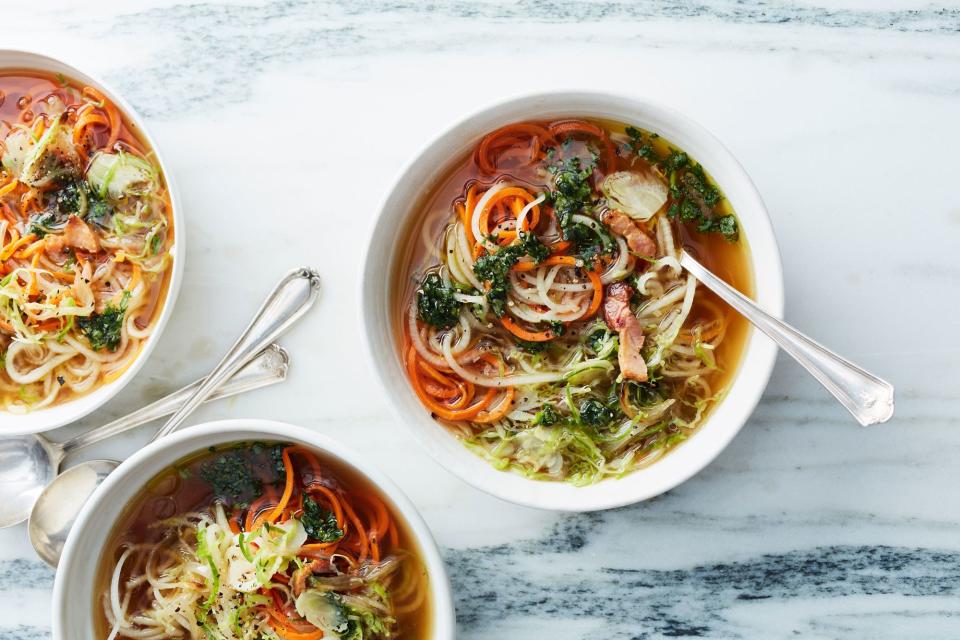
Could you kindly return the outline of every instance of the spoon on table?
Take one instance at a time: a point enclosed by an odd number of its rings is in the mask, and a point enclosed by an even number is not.
[[[5,498],[0,504],[0,528],[8,527],[27,519],[41,491],[59,475],[62,462],[67,456],[84,447],[129,430],[158,418],[169,415],[179,408],[202,382],[198,381],[142,408],[102,426],[61,443],[52,441],[39,434],[0,438],[0,494]],[[210,400],[228,397],[284,381],[289,365],[289,354],[278,345],[274,344],[259,354],[219,388]]]
[[[237,372],[252,357],[268,346],[309,310],[319,294],[320,281],[318,273],[309,268],[303,267],[288,273],[274,288],[247,327],[213,371],[206,377],[153,438],[151,442],[163,437],[178,429],[195,409],[210,396],[227,379]],[[29,538],[39,556],[51,566],[56,567],[71,528],[83,506],[101,483],[121,463],[107,460],[95,460],[80,464],[57,477],[39,496],[31,512],[28,525]]]
[[[680,263],[682,267],[764,333],[809,372],[864,426],[886,422],[892,417],[894,410],[894,386],[877,377],[819,344],[784,322],[766,313],[755,303],[719,278],[686,252],[681,250]]]

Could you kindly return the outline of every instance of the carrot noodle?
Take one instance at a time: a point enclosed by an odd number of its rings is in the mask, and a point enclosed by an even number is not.
[[[285,487],[282,496],[279,502],[272,512],[266,517],[267,521],[273,523],[277,521],[289,503],[293,490],[294,478],[289,449],[284,449],[282,453],[282,459],[286,476]]]
[[[326,498],[328,506],[332,509],[338,526],[342,531],[346,525],[344,517],[343,507],[339,499],[332,490],[322,485],[316,484],[308,486],[308,491],[312,493],[316,492],[321,494]]]
[[[244,530],[250,532],[255,531],[268,517],[269,512],[274,508],[274,498],[268,495],[264,495],[252,504],[247,511]]]
[[[108,149],[112,149],[119,138],[121,122],[119,112],[115,106],[105,98],[103,94],[96,89],[88,86],[83,88],[82,92],[82,96],[87,99],[96,102],[100,108],[105,109],[109,128],[109,137],[107,143],[103,146]]]
[[[535,124],[519,123],[501,128],[486,136],[481,142],[477,150],[477,158],[481,169],[484,173],[491,174],[496,171],[496,162],[494,156],[498,155],[498,150],[512,146],[525,138],[530,142],[529,164],[539,160],[543,142],[553,143],[554,138],[550,131],[543,127]]]

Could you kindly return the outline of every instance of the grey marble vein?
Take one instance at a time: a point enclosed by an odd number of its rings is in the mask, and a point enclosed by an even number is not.
[[[263,4],[235,5],[212,3],[182,4],[123,14],[91,24],[86,18],[81,24],[64,17],[66,29],[97,33],[97,37],[140,36],[153,32],[168,33],[171,40],[144,61],[112,71],[109,76],[146,115],[168,117],[194,109],[229,104],[243,99],[257,76],[279,64],[315,59],[361,57],[417,51],[472,51],[477,53],[516,46],[517,31],[496,26],[514,22],[522,33],[541,35],[540,45],[546,49],[597,40],[597,29],[565,30],[547,38],[544,29],[585,24],[618,27],[603,34],[603,39],[632,41],[641,36],[630,29],[665,20],[693,25],[746,25],[778,30],[800,28],[850,29],[859,31],[960,36],[960,9],[932,6],[908,10],[839,9],[795,3],[758,0],[727,0],[711,3],[693,3],[680,0],[654,0],[650,2],[582,2],[578,0],[543,0],[474,2],[456,1],[420,3],[377,0],[343,3],[330,1],[289,0]],[[744,46],[737,38],[728,38],[721,45],[734,48]],[[784,45],[775,38],[760,47],[773,49]],[[446,24],[443,29],[432,28],[439,22]]]
[[[52,589],[54,572],[47,566],[41,562],[20,558],[0,561],[0,593],[24,589]]]
[[[8,628],[0,629],[0,640],[49,640],[50,636],[50,632],[49,628],[24,625],[19,625]]]
[[[510,543],[443,551],[455,592],[459,636],[488,637],[492,629],[508,629],[530,618],[593,623],[604,628],[603,637],[609,640],[635,640],[672,637],[751,638],[753,629],[738,616],[741,608],[776,603],[776,607],[789,607],[791,601],[824,603],[823,611],[808,618],[788,618],[771,626],[779,636],[831,635],[838,623],[826,602],[846,598],[896,596],[915,600],[918,610],[900,604],[900,610],[886,612],[882,619],[932,615],[955,620],[955,630],[960,633],[960,551],[885,545],[829,545],[771,553],[744,554],[740,560],[700,564],[669,570],[610,565],[610,560],[627,554],[606,547],[605,531],[649,523],[652,517],[640,506],[602,513],[561,516],[544,535]],[[0,562],[0,592],[52,587],[53,572],[39,561],[17,559]],[[45,627],[20,626],[0,629],[1,640],[29,640],[48,637]],[[685,520],[727,531],[732,522],[704,522],[702,515],[662,514],[678,524]],[[875,616],[853,617],[843,623],[848,632],[874,630]]]
[[[511,627],[529,616],[574,622],[585,620],[604,625],[603,639],[630,640],[671,637],[750,638],[752,630],[735,617],[738,607],[769,600],[787,608],[793,600],[805,603],[863,596],[944,597],[955,598],[960,592],[960,555],[957,551],[878,545],[831,545],[771,554],[756,554],[734,562],[720,562],[667,570],[606,566],[591,555],[594,534],[624,513],[578,515],[564,518],[545,537],[509,544],[445,552],[453,582],[461,633],[467,637],[483,637],[491,629]],[[772,626],[780,636],[830,633],[831,622],[814,613],[810,619],[788,620]],[[925,615],[941,615],[956,619],[955,630],[960,633],[960,602],[946,602]],[[845,622],[861,631],[872,626],[869,617]],[[569,562],[570,554],[579,554],[580,563]],[[888,613],[909,617],[910,610]],[[822,617],[830,618],[828,606]]]

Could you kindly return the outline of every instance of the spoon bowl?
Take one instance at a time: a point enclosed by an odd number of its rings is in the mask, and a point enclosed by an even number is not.
[[[24,435],[0,439],[0,485],[3,489],[4,500],[0,501],[0,528],[8,527],[22,522],[29,516],[31,508],[44,488],[51,483],[58,473],[59,466],[64,456],[62,450],[42,436]]]
[[[121,463],[111,460],[93,460],[81,464],[68,470],[62,474],[39,495],[30,515],[28,535],[32,545],[40,557],[52,567],[56,567],[70,531],[80,510],[94,492],[107,477]]]

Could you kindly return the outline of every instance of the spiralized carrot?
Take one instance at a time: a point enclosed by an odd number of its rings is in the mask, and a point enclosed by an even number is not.
[[[345,522],[343,508],[341,502],[334,492],[322,485],[318,484],[308,486],[308,492],[312,493],[316,492],[322,494],[326,499],[332,511],[337,522],[338,528],[343,530],[345,526]]]
[[[16,259],[20,259],[31,258],[40,250],[45,246],[45,238],[41,238],[15,254]]]
[[[476,403],[465,409],[452,409],[439,403],[426,393],[420,374],[420,368],[433,369],[429,364],[420,360],[415,347],[411,346],[407,356],[407,363],[408,373],[412,381],[416,393],[423,403],[435,414],[447,420],[455,421],[471,419],[492,401],[496,394],[496,389],[492,387],[487,390],[486,395]]]
[[[522,272],[534,270],[542,266],[552,266],[559,265],[571,267],[579,267],[577,259],[571,256],[553,255],[538,263],[527,260],[518,261],[513,267],[514,271]]]
[[[19,185],[19,181],[15,178],[14,178],[0,188],[0,197],[5,196],[14,190]]]
[[[31,280],[28,290],[28,295],[30,298],[34,298],[38,295],[39,291],[37,275],[37,268],[39,261],[40,253],[34,253],[31,263],[32,269],[30,275]]]
[[[274,503],[274,499],[267,493],[262,496],[253,502],[248,509],[244,527],[245,531],[251,532],[257,529],[267,517],[268,511]]]
[[[15,224],[20,221],[9,205],[5,202],[0,203],[0,211],[5,219],[11,223]],[[13,228],[11,231],[15,231]]]
[[[433,397],[448,400],[458,398],[461,394],[459,389],[455,387],[446,387],[438,383],[428,380],[424,381],[424,389]]]
[[[496,170],[496,162],[493,156],[498,148],[513,146],[525,138],[530,142],[529,163],[534,162],[539,159],[543,142],[554,143],[554,137],[551,132],[542,126],[529,123],[518,123],[505,126],[485,136],[478,147],[477,152],[477,162],[483,172],[493,174]]]
[[[474,385],[467,381],[463,381],[456,377],[450,377],[439,371],[421,359],[418,363],[419,370],[432,379],[423,380],[424,388],[431,396],[445,400],[457,398],[454,402],[447,403],[447,408],[452,410],[465,408],[474,397],[475,389]]]
[[[32,242],[36,239],[35,234],[29,233],[0,250],[0,261],[9,259],[15,252],[23,246]]]
[[[314,453],[305,447],[296,445],[288,448],[291,456],[296,455],[301,457],[307,461],[312,476],[310,484],[318,482],[323,478],[322,470],[318,460]]]
[[[557,336],[552,329],[548,329],[537,332],[530,331],[517,324],[507,314],[500,318],[501,323],[515,336],[523,340],[531,342],[546,342],[551,340]]]
[[[85,98],[98,102],[106,113],[109,125],[109,136],[108,141],[104,147],[112,150],[120,135],[121,120],[118,109],[100,92],[95,88],[87,86],[83,88],[81,95]]]
[[[603,289],[600,277],[594,270],[587,271],[587,275],[590,280],[593,287],[593,295],[591,303],[586,312],[581,319],[589,318],[597,312],[601,303],[603,295]]]
[[[478,414],[474,421],[478,423],[490,423],[501,419],[509,412],[512,407],[515,394],[515,387],[508,387],[503,399],[496,408],[490,411],[485,411]]]
[[[354,528],[353,530],[358,534],[358,539],[355,544],[358,549],[358,559],[361,563],[367,559],[369,550],[369,540],[367,532],[357,516],[349,502],[343,502],[342,505],[348,520]]]
[[[107,117],[99,113],[91,106],[82,110],[74,125],[72,139],[75,145],[81,145],[89,127],[96,125],[97,126],[110,127],[110,122]]]
[[[463,216],[462,221],[464,228],[468,245],[471,246],[475,244],[476,240],[473,235],[471,217],[476,206],[477,201],[476,186],[471,184],[467,189]]]
[[[318,640],[324,637],[324,633],[321,629],[316,629],[312,631],[302,632],[292,628],[283,621],[284,619],[279,617],[282,613],[272,618],[271,625],[276,633],[285,640]]]
[[[496,206],[508,198],[516,198],[521,200],[524,205],[533,201],[536,197],[525,189],[521,187],[508,187],[496,192],[486,204],[479,215],[479,227],[483,235],[487,237],[491,233],[489,221],[490,215],[494,208]],[[534,207],[531,213],[539,218],[539,207]]]
[[[285,485],[283,493],[279,502],[271,513],[267,516],[266,520],[271,523],[275,523],[280,517],[287,505],[292,495],[294,482],[294,474],[290,456],[289,448],[283,448],[281,455],[285,473]]]

